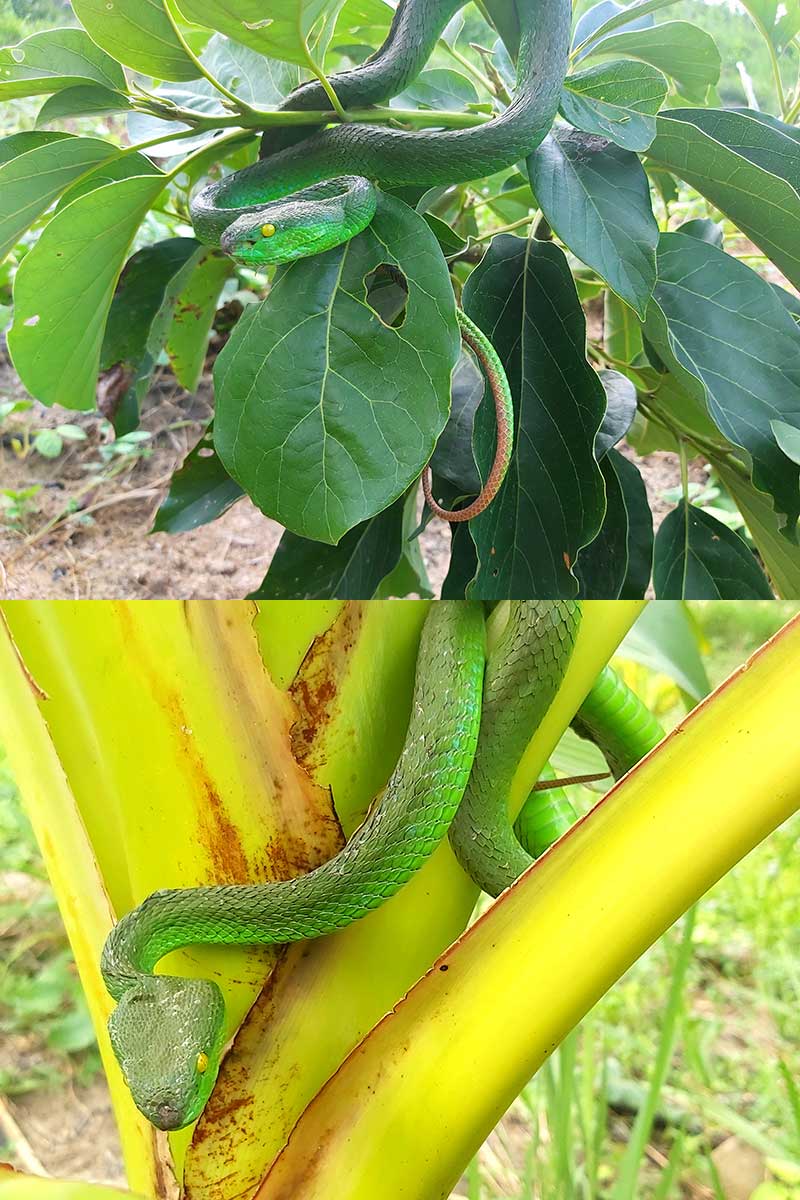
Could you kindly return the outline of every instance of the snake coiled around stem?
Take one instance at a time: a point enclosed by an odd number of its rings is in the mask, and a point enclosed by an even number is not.
[[[510,104],[495,119],[474,128],[416,131],[354,123],[331,125],[289,146],[279,132],[265,137],[265,147],[273,151],[251,166],[207,186],[191,198],[190,213],[198,239],[222,248],[240,263],[256,267],[309,257],[346,242],[368,226],[376,212],[376,183],[386,187],[451,185],[494,174],[526,158],[542,142],[556,115],[568,61],[572,11],[571,0],[515,0],[520,30],[516,89]],[[421,72],[446,25],[468,0],[400,0],[385,43],[363,66],[332,76],[329,81],[342,107],[371,105],[392,99]],[[425,496],[432,513],[448,521],[468,521],[488,507],[499,491],[510,463],[514,436],[512,399],[503,367],[484,333],[458,310],[462,338],[477,352],[494,398],[498,432],[494,464],[478,499],[463,510],[446,510],[434,500],[430,472],[424,475]],[[321,83],[312,81],[295,90],[282,107],[293,110],[326,110],[331,103]]]
[[[357,921],[400,889],[426,862],[447,834],[462,866],[482,888],[497,895],[534,861],[514,836],[507,812],[508,790],[530,737],[555,698],[570,660],[581,617],[580,604],[569,601],[511,601],[507,623],[486,664],[483,609],[479,603],[444,601],[432,604],[424,623],[418,656],[411,715],[401,755],[378,803],[338,855],[306,875],[273,884],[216,886],[155,892],[114,927],[103,950],[101,970],[109,992],[118,1002],[109,1022],[111,1042],[138,1107],[158,1128],[177,1129],[197,1118],[213,1088],[222,1052],[224,1006],[221,992],[214,982],[153,973],[161,958],[175,948],[198,943],[275,944],[322,936]],[[617,772],[649,751],[660,732],[623,685],[604,674],[579,713],[598,741],[609,744]]]

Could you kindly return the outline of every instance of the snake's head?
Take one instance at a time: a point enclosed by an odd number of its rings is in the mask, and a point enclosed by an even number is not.
[[[136,1105],[152,1124],[163,1130],[179,1130],[196,1119],[207,1102],[217,1076],[223,1037],[224,1003],[220,989],[213,982],[161,976],[144,977],[123,994],[109,1021],[110,1039]]]
[[[309,203],[272,204],[269,221],[247,215],[240,217],[227,228],[221,238],[221,248],[238,263],[257,269],[264,266],[289,262],[319,254],[345,241],[351,235],[339,226],[318,217]]]

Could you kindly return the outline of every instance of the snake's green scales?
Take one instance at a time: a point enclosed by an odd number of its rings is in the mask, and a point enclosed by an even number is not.
[[[568,664],[582,612],[576,602],[513,601],[507,623],[484,672],[484,617],[480,603],[441,601],[431,606],[422,630],[410,720],[402,753],[379,803],[340,852],[327,863],[299,878],[267,885],[217,886],[156,892],[116,925],[103,948],[102,973],[109,991],[118,1002],[109,1023],[112,1044],[139,1109],[159,1128],[176,1129],[196,1119],[213,1087],[222,1050],[223,996],[214,982],[153,974],[158,961],[172,949],[195,943],[282,943],[320,936],[351,924],[393,894],[427,861],[448,830],[457,855],[469,874],[492,894],[506,887],[533,861],[514,840],[506,815],[507,790],[529,738],[554,698]],[[652,747],[651,729],[643,728],[636,706],[620,706],[601,675],[599,695],[592,692],[580,714],[589,713],[593,737],[633,761]]]
[[[204,188],[190,199],[190,212],[196,234],[204,242],[220,246],[238,262],[254,266],[290,262],[336,247],[367,228],[376,213],[376,182],[389,187],[405,185],[446,186],[490,175],[525,159],[541,142],[554,120],[567,67],[572,9],[570,0],[512,0],[520,27],[517,85],[512,102],[496,119],[474,128],[437,131],[412,131],[350,122],[328,127],[290,146],[278,131],[272,137],[273,154]],[[399,0],[386,42],[362,67],[332,76],[330,82],[342,107],[373,105],[396,96],[420,73],[447,23],[468,0]],[[488,339],[457,310],[463,339],[475,349],[486,372],[494,398],[498,427],[498,441],[494,466],[478,499],[465,510],[444,509],[433,500],[429,473],[425,477],[427,498],[435,514],[447,520],[467,521],[484,510],[497,494],[509,466],[513,442],[513,410],[505,373]],[[285,109],[324,110],[331,104],[320,83],[314,80],[298,89],[285,101]]]

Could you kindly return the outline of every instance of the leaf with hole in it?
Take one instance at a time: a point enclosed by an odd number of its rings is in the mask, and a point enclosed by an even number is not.
[[[3,162],[0,166],[0,259],[12,248],[19,238],[70,184],[120,152],[112,144],[96,138],[40,135],[48,139]],[[16,143],[21,148],[30,143]],[[14,135],[9,141],[24,135]]]
[[[127,85],[124,73],[118,62],[95,44],[82,29],[63,28],[34,33],[16,46],[0,49],[0,101],[52,93],[79,83],[94,83],[113,90],[125,90]]]
[[[559,130],[547,137],[527,161],[531,184],[548,223],[572,252],[608,282],[609,286],[643,318],[656,280],[656,251],[659,233],[652,211],[647,177],[637,156],[593,135],[571,130]]]
[[[183,80],[196,78],[199,74],[197,67],[186,54],[170,22],[161,0],[126,0],[122,3],[110,3],[106,0],[73,0],[73,8],[77,17],[94,42],[120,62],[136,70],[160,80]]]
[[[242,488],[227,474],[211,444],[211,434],[208,430],[187,456],[181,466],[172,476],[169,491],[157,511],[151,532],[181,533],[196,528],[217,519],[244,495]]]
[[[762,249],[797,287],[800,282],[800,131],[749,111],[677,109],[663,113],[657,118],[658,136],[648,152],[653,160],[674,173],[704,195]]]
[[[725,438],[748,452],[752,460],[752,477],[756,488],[773,496],[778,513],[786,518],[786,536],[796,541],[796,525],[800,509],[800,472],[778,446],[770,423],[774,418],[800,425],[800,330],[767,283],[745,265],[710,244],[684,234],[662,234],[658,253],[659,279],[645,325],[646,336],[692,398],[706,402],[710,416]]]
[[[179,6],[186,19],[215,30],[267,56],[308,67],[307,47],[313,57],[322,58],[344,0],[284,0],[265,9],[264,0],[179,0]]]
[[[656,538],[654,557],[654,583],[657,599],[773,599],[774,595],[767,579],[754,556],[740,536],[700,508],[683,502],[665,518]]]
[[[406,491],[430,457],[450,410],[450,375],[461,346],[448,270],[434,237],[423,218],[394,197],[382,194],[372,226],[347,244],[311,259],[300,260],[279,270],[267,300],[246,312],[216,362],[215,443],[225,467],[264,512],[301,536],[334,544],[350,529],[375,515]],[[405,309],[388,325],[368,300],[368,286],[379,277],[398,281],[395,293],[407,288]],[[382,289],[394,305],[391,288]]]
[[[630,57],[642,60],[676,81],[679,90],[687,99],[703,103],[709,88],[715,86],[719,81],[721,66],[720,54],[713,37],[700,27],[684,21],[668,21],[650,28],[620,32],[604,38],[593,45],[589,54],[618,57]]]
[[[603,459],[601,465],[606,487],[606,513],[602,527],[596,539],[580,553],[575,572],[580,582],[582,598],[609,599],[643,599],[650,583],[653,555],[653,520],[644,483],[636,466],[615,450],[610,450]]]
[[[564,84],[560,108],[562,114],[575,128],[609,138],[623,148],[634,151],[645,151],[656,137],[656,116],[667,94],[668,84],[663,74],[648,64],[623,60],[599,65],[567,77]]]
[[[224,283],[232,273],[232,261],[216,249],[206,248],[176,301],[174,313],[166,344],[167,353],[175,376],[187,391],[193,392],[198,386],[204,367],[209,334]]]
[[[603,481],[592,451],[606,405],[602,384],[585,359],[585,320],[564,253],[553,244],[503,235],[495,238],[482,263],[470,277],[464,292],[465,310],[491,340],[505,365],[514,398],[516,447],[507,478],[491,507],[469,524],[481,565],[468,594],[481,600],[517,596],[551,598],[575,596],[578,585],[571,569],[579,550],[594,539],[602,523],[604,506]],[[478,411],[475,439],[478,461],[485,478],[494,455],[496,439],[494,408],[484,403]]]
[[[401,497],[387,509],[351,530],[334,546],[323,546],[287,531],[283,536],[262,585],[250,598],[255,599],[372,599],[382,583],[398,567],[404,552],[404,515],[407,497]]]
[[[115,286],[138,227],[164,183],[164,176],[138,176],[107,185],[82,196],[52,218],[36,244],[23,259],[15,280],[15,320],[7,339],[14,366],[30,393],[46,404],[58,403],[69,408],[90,409],[95,407],[95,388],[106,317]]]

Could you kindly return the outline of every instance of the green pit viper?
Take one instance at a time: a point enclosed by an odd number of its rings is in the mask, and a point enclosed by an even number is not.
[[[272,152],[255,164],[207,186],[191,198],[190,213],[197,237],[205,243],[219,245],[239,263],[258,267],[313,256],[347,241],[370,225],[377,207],[376,181],[385,187],[450,185],[490,175],[525,159],[544,139],[556,114],[568,61],[572,9],[571,0],[514,0],[520,32],[516,94],[506,109],[493,120],[474,128],[438,131],[412,131],[350,122],[328,127],[288,146],[278,130],[272,136]],[[386,42],[363,66],[332,76],[330,82],[342,107],[375,105],[396,96],[419,75],[447,24],[468,0],[399,0]],[[481,362],[494,398],[497,420],[497,444],[494,462],[479,497],[465,508],[448,511],[434,499],[429,468],[422,477],[427,503],[435,515],[452,522],[466,522],[485,510],[498,493],[510,465],[514,435],[514,414],[510,390],[503,366],[487,336],[458,308],[457,314],[462,336]],[[284,104],[284,109],[324,111],[332,106],[320,82],[312,80],[295,91]]]
[[[484,612],[480,602],[439,601],[431,605],[422,629],[409,725],[401,755],[378,803],[337,856],[303,876],[271,884],[216,886],[155,892],[114,927],[104,947],[101,969],[108,990],[117,1003],[109,1022],[111,1042],[137,1106],[152,1123],[165,1130],[178,1129],[197,1118],[213,1088],[223,1047],[224,1003],[219,987],[211,981],[153,974],[158,961],[171,950],[196,943],[273,944],[319,937],[351,924],[397,892],[426,861],[447,834],[461,865],[483,889],[496,896],[534,861],[514,835],[507,818],[508,790],[526,745],[558,692],[582,617],[578,602],[512,601],[505,622],[486,665]],[[661,731],[643,705],[608,670],[602,674],[577,716],[583,731],[608,748],[612,772],[620,774],[660,741]],[[542,825],[553,822],[538,792],[529,799],[520,822],[531,831],[529,850],[542,850]]]

